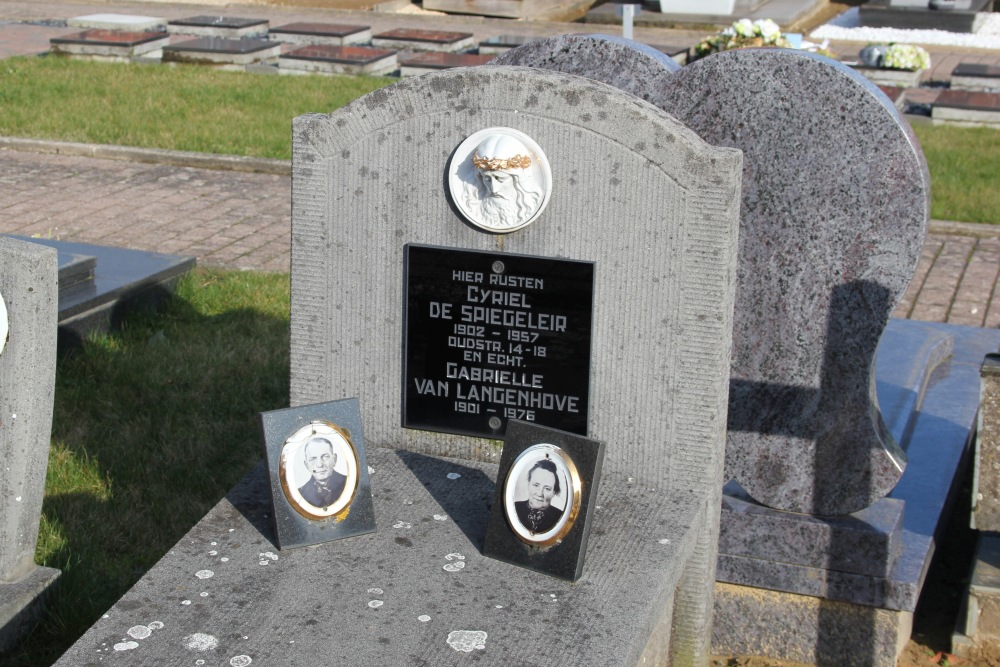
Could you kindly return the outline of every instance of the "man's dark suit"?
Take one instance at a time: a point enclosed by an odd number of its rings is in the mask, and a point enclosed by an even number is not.
[[[323,486],[313,477],[305,484],[299,488],[299,492],[305,501],[317,508],[325,508],[335,503],[343,492],[346,481],[346,476],[334,471]]]

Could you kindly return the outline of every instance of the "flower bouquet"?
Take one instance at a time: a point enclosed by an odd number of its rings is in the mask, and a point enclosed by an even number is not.
[[[793,44],[780,30],[779,26],[773,20],[767,19],[752,21],[745,18],[734,23],[713,36],[706,37],[694,47],[690,62],[721,51],[754,47],[767,47],[798,48],[830,57],[837,57],[825,49],[826,43],[819,45],[803,42]]]
[[[865,65],[873,68],[916,71],[930,68],[931,63],[928,51],[917,45],[892,43],[888,45],[869,45],[860,51],[860,58]]]

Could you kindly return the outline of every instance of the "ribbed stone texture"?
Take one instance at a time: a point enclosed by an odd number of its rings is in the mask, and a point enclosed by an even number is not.
[[[615,88],[579,77],[519,67],[479,67],[423,76],[374,92],[330,115],[300,116],[294,124],[293,178],[291,400],[294,405],[358,396],[362,408],[368,445],[495,462],[501,447],[494,441],[400,428],[404,243],[594,261],[596,265],[588,436],[608,443],[601,494],[629,482],[668,491],[687,491],[690,504],[718,508],[721,486],[740,187],[740,152],[711,147],[663,111]],[[497,126],[515,128],[539,143],[552,166],[552,196],[542,216],[526,228],[507,235],[488,234],[464,222],[449,201],[444,183],[447,159],[464,139],[478,130]],[[654,581],[679,576],[670,599],[632,618],[649,632],[661,624],[673,631],[652,637],[645,656],[672,653],[678,664],[707,664],[718,516],[715,509],[677,538],[692,544],[693,556],[653,576]]]

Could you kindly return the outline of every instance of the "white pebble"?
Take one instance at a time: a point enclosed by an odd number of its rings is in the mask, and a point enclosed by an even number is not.
[[[666,538],[661,538],[663,539],[658,540],[658,543],[662,545],[670,544],[670,539]]]
[[[370,474],[374,474],[375,473],[375,469],[373,467],[369,466],[367,467],[369,475]]]
[[[447,473],[447,478],[451,480],[455,480],[460,478],[462,476],[458,473],[451,472],[453,473]]]
[[[457,562],[448,564],[443,566],[443,570],[450,572],[457,572],[465,568],[465,561],[459,561]]]
[[[219,553],[215,550],[213,550],[207,553],[212,556],[215,556]]]
[[[208,592],[201,592],[200,595],[202,597],[207,597],[209,596]]]
[[[214,541],[210,543],[212,547],[213,546],[217,546],[217,542]]]
[[[456,651],[464,652],[468,653],[478,649],[481,650],[485,649],[485,644],[487,637],[487,633],[483,631],[450,631],[446,642]]]
[[[113,647],[115,651],[125,651],[134,649],[138,647],[138,643],[134,641],[127,641],[125,642],[116,643]]]
[[[445,556],[446,560],[450,561],[458,559],[459,560],[463,560],[466,558],[461,554],[456,552],[454,553],[450,553]]]
[[[149,623],[147,627],[151,630],[156,630],[161,629],[165,626],[162,622],[158,621],[154,621],[150,623]]]
[[[397,523],[393,525],[394,528],[399,529],[409,529],[413,527],[410,523],[402,521],[398,521]]]
[[[448,517],[445,515],[436,514],[432,516],[435,521],[447,521]]]
[[[191,600],[183,600],[181,603],[181,604],[186,606],[191,604]]]
[[[151,635],[151,630],[148,626],[142,625],[138,625],[132,627],[128,629],[127,634],[135,639],[144,639]]]
[[[224,563],[229,561],[229,558],[227,557],[222,557],[221,559],[220,557],[220,562],[222,562]]]
[[[218,645],[219,641],[215,636],[203,633],[196,633],[185,637],[184,642],[185,647],[189,650],[202,651],[214,650]]]
[[[378,599],[374,600],[371,600],[368,604],[369,607],[375,609],[379,608],[379,607],[383,606],[384,602],[381,600],[376,600]]]
[[[233,667],[246,667],[252,663],[252,659],[246,655],[239,655],[232,658],[231,657],[230,664]]]
[[[371,588],[367,590],[368,593],[373,594],[380,595],[384,593],[383,589],[379,588]]]
[[[428,615],[422,615],[418,617],[418,620],[423,623],[429,622],[432,618]]]
[[[202,570],[195,573],[195,576],[200,579],[208,579],[214,577],[214,572],[210,570]]]

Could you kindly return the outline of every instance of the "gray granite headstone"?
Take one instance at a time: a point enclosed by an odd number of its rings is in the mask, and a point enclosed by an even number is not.
[[[587,36],[566,36],[525,45],[493,61],[497,64],[519,64],[568,71],[610,83],[660,106],[714,145],[739,148],[745,152],[738,279],[726,469],[756,500],[776,509],[827,515],[848,514],[868,506],[891,490],[902,474],[906,458],[884,426],[873,389],[872,371],[875,347],[892,311],[913,274],[925,234],[929,210],[929,176],[921,150],[907,123],[876,87],[850,69],[824,57],[793,50],[757,49],[724,52],[679,69],[651,65],[639,45]],[[643,64],[643,75],[636,79],[603,67],[604,53]],[[633,55],[616,55],[623,48]]]
[[[0,652],[8,647],[36,610],[35,601],[58,577],[59,571],[35,566],[34,558],[43,498],[52,420],[56,356],[58,287],[56,251],[41,246],[0,236],[0,289],[4,343],[0,348]]]

